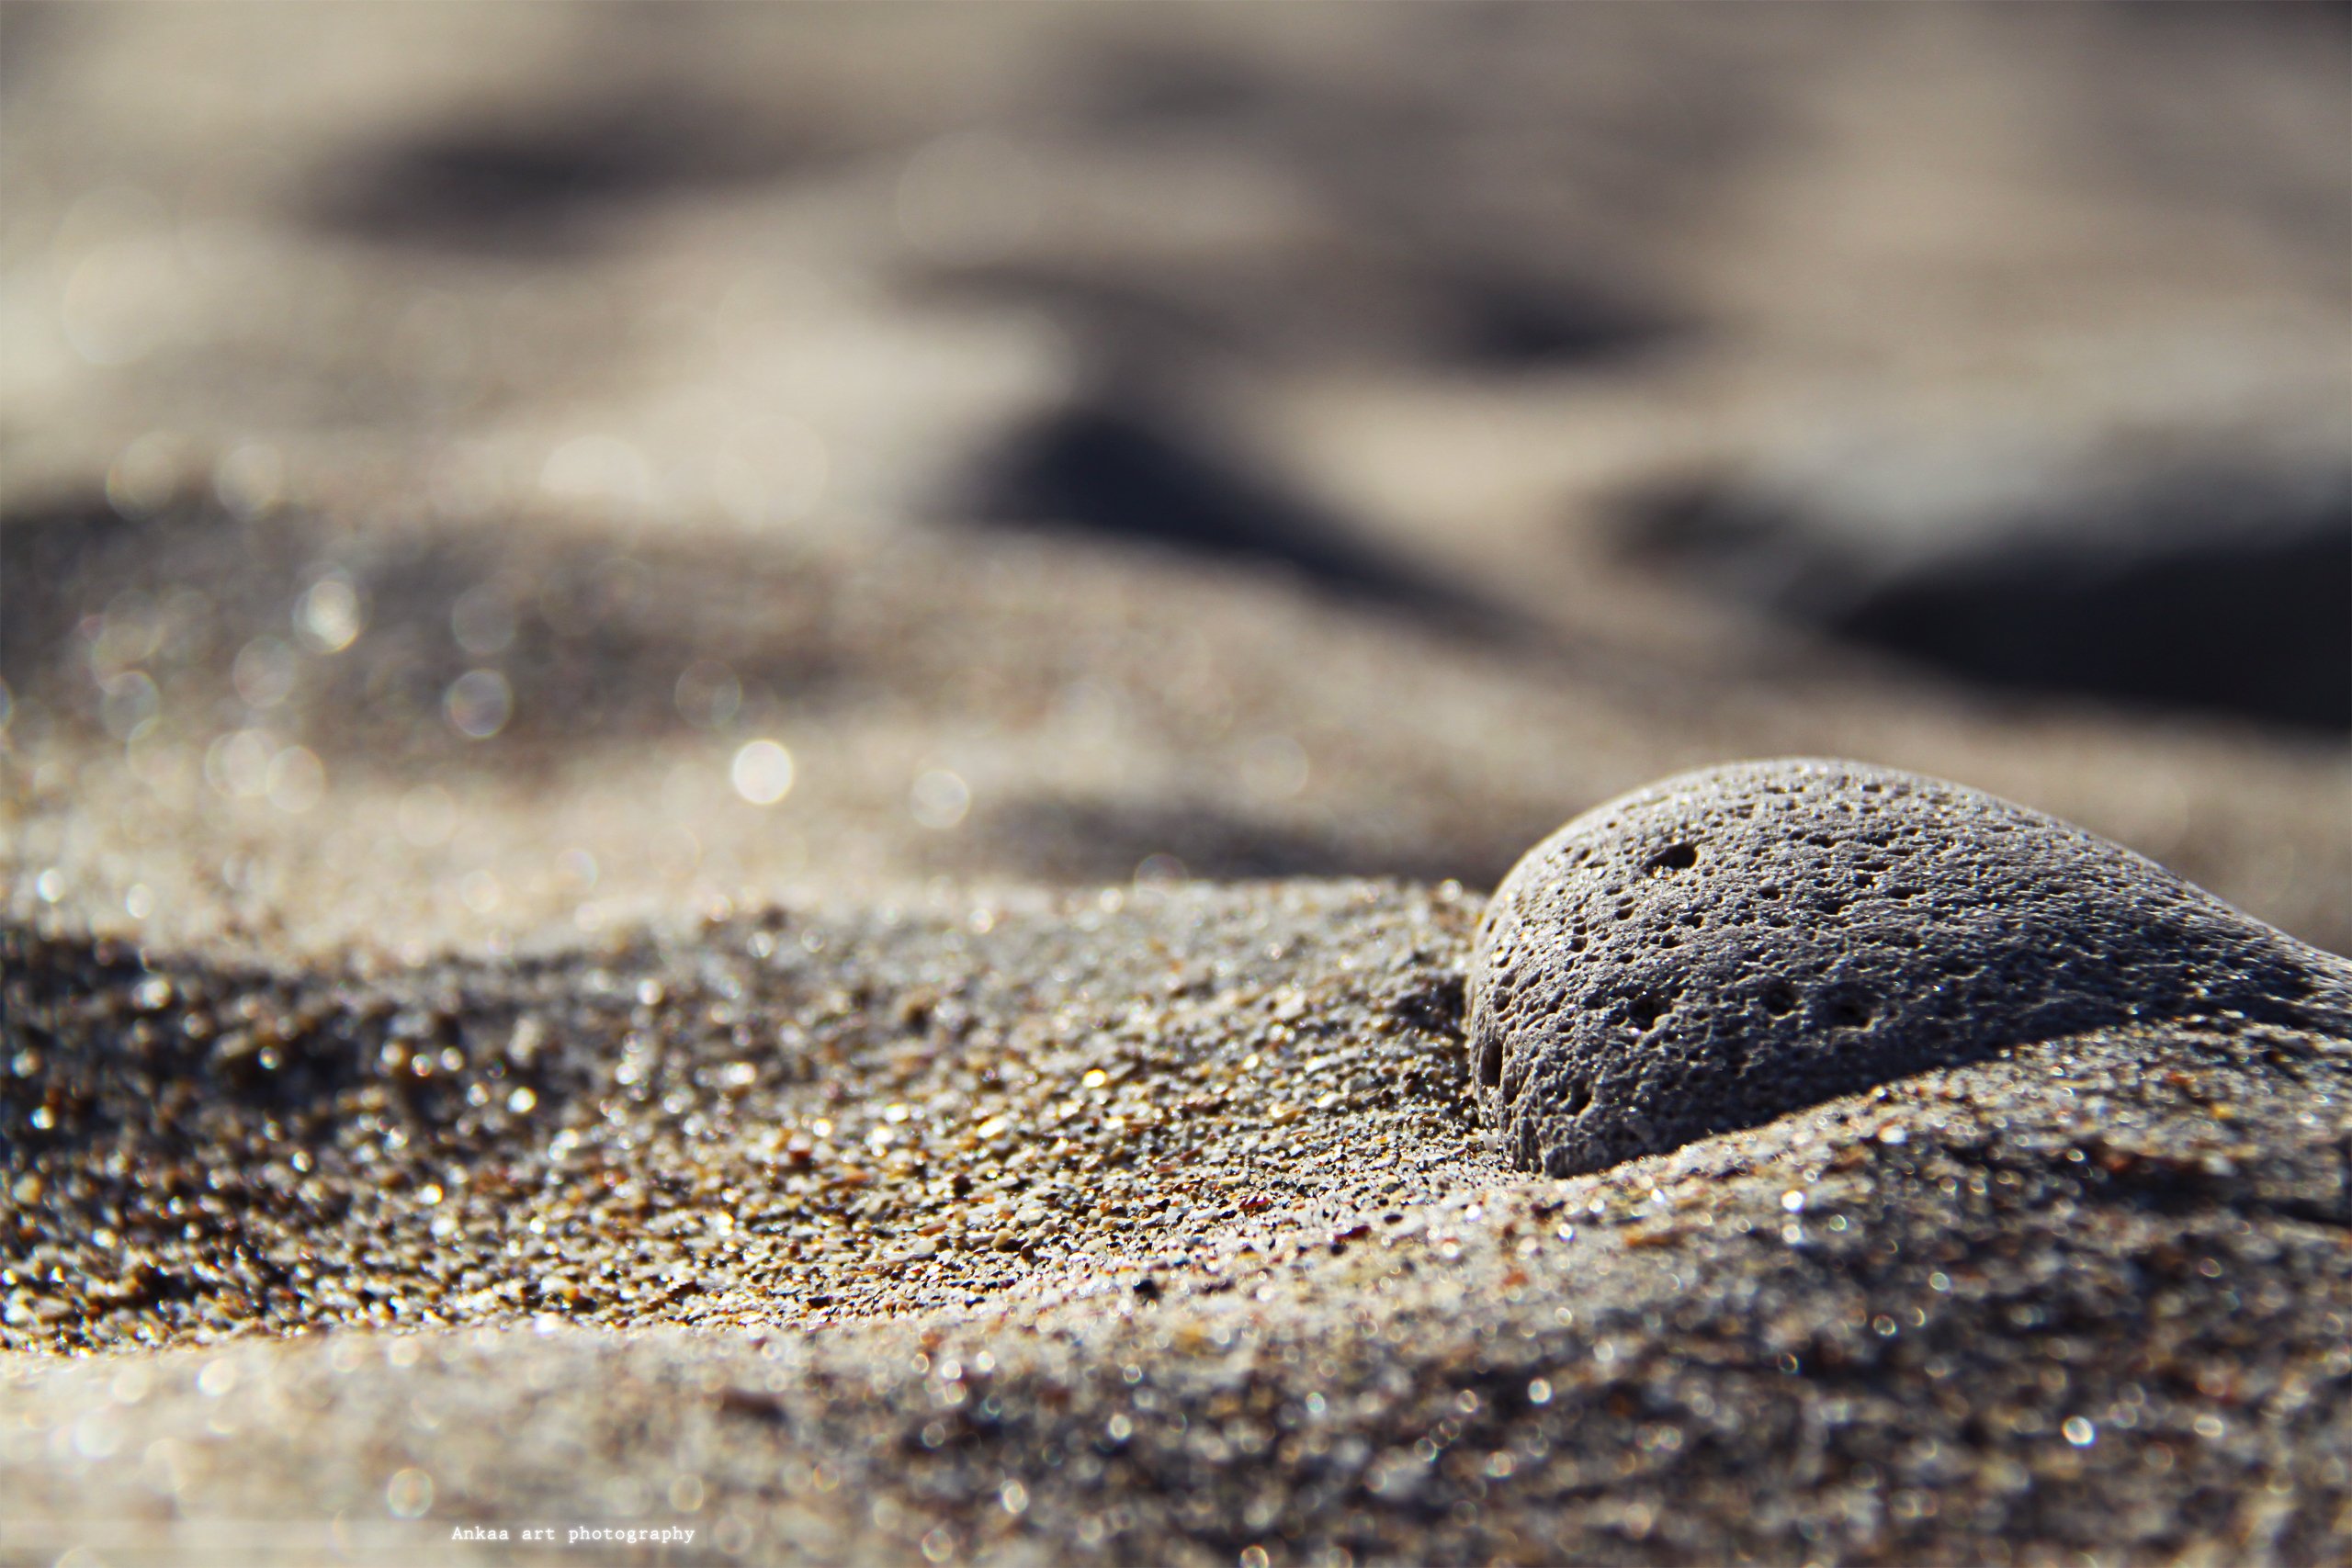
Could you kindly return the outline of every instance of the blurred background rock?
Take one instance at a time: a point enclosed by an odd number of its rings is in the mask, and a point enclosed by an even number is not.
[[[1523,848],[1577,809],[1668,770],[1740,756],[1828,751],[1962,779],[2117,836],[2310,940],[2352,948],[2352,12],[2340,6],[10,6],[0,13],[0,864],[7,909],[188,942],[514,946],[781,897],[915,898],[1014,884],[1376,874],[1490,885]]]

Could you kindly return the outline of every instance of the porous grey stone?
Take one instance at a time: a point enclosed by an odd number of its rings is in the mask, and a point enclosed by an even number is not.
[[[2008,1046],[2133,1021],[2245,1018],[2352,1041],[2352,964],[2287,936],[2130,851],[2061,821],[1960,785],[1843,761],[1792,760],[1730,765],[1676,777],[1608,803],[1571,822],[1522,858],[1497,892],[1479,927],[1469,987],[1468,1033],[1478,1092],[1504,1158],[1558,1176],[1584,1172],[1740,1127],[1931,1067],[1978,1059]]]

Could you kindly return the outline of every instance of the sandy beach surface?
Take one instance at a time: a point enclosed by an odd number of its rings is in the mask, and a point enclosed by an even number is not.
[[[1847,756],[1986,789],[2137,850],[2325,953],[2352,953],[2352,231],[2350,33],[2334,7],[1724,8],[7,7],[0,41],[0,1562],[958,1562],[2321,1563],[2352,1542],[2352,1044],[2329,1027],[2185,1011],[2021,1044],[1568,1179],[1501,1161],[1464,1044],[1465,987],[1487,891],[1562,821],[1664,773],[1746,757]]]

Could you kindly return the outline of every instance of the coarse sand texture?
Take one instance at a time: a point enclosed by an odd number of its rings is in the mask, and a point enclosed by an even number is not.
[[[1505,1159],[1557,1176],[1592,1170],[2008,1046],[2126,1022],[2250,1020],[2340,1036],[2352,1034],[2352,973],[2343,962],[2233,908],[2142,856],[2070,825],[1960,785],[1847,761],[1803,760],[1737,764],[1680,775],[1596,807],[1531,851],[1502,884],[1480,927],[1471,983],[1470,1031],[1479,1094]]]

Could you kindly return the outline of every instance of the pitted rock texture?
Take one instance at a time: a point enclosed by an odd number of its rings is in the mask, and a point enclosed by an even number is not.
[[[1608,803],[1572,821],[1521,859],[1497,892],[1479,928],[1470,983],[1468,1031],[1478,1094],[1503,1158],[1557,1176],[1584,1172],[1747,1125],[1928,1068],[1981,1058],[2006,1047],[2130,1021],[2195,1020],[2276,1022],[2352,1042],[2352,963],[2292,939],[2124,848],[2065,823],[1960,785],[1847,761],[1792,760],[1732,765],[1678,776]]]

